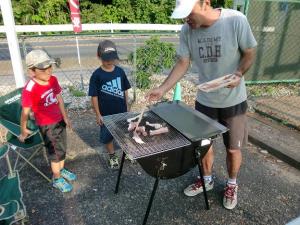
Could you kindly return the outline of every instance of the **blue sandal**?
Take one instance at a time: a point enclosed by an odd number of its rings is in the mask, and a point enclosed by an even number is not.
[[[69,192],[73,189],[72,185],[67,182],[66,181],[63,177],[59,177],[61,178],[53,179],[52,184],[54,185],[52,186],[58,189],[62,192],[64,193]]]
[[[64,168],[60,171],[62,177],[68,180],[69,181],[73,181],[77,179],[76,175],[73,173]]]

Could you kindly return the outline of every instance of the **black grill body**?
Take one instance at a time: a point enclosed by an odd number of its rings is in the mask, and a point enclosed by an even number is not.
[[[169,179],[178,177],[186,173],[197,165],[197,161],[195,155],[195,151],[194,146],[190,145],[188,146],[175,149],[155,155],[150,156],[143,158],[137,160],[145,172],[151,176],[155,178],[159,176],[160,179]]]
[[[122,149],[123,153],[117,181],[115,192],[118,193],[119,184],[126,153],[131,159],[136,159],[144,170],[151,176],[156,178],[150,198],[144,219],[143,224],[146,224],[152,204],[158,185],[159,179],[168,179],[175,178],[184,174],[193,168],[198,165],[200,176],[203,183],[204,183],[199,157],[205,155],[211,144],[210,140],[227,131],[227,128],[199,112],[191,108],[178,100],[173,102],[166,102],[157,104],[151,107],[149,111],[145,113],[141,125],[144,125],[147,120],[152,123],[162,123],[170,129],[168,133],[150,137],[141,137],[146,144],[138,144],[132,138],[132,132],[127,132],[127,119],[135,116],[139,113],[125,113],[112,115],[104,117],[104,123]],[[205,187],[204,185],[203,189],[206,206],[209,209],[208,201]],[[206,139],[206,144],[203,143]]]

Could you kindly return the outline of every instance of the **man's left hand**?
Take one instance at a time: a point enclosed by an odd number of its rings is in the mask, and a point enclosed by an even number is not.
[[[233,80],[227,87],[228,88],[232,88],[237,87],[240,83],[240,82],[242,75],[235,73],[229,78]]]

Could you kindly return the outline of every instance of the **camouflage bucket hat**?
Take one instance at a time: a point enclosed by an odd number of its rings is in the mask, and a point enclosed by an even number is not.
[[[45,51],[41,50],[33,50],[27,54],[26,57],[26,65],[28,69],[32,68],[45,69],[52,65],[56,63],[54,59],[50,58],[50,57]]]

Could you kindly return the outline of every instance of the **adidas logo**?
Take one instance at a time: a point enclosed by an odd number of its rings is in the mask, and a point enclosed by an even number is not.
[[[119,76],[118,78],[111,80],[113,81],[106,82],[106,84],[102,85],[102,91],[106,93],[115,95],[121,97],[125,96],[124,95],[124,94],[121,88],[121,80]]]

